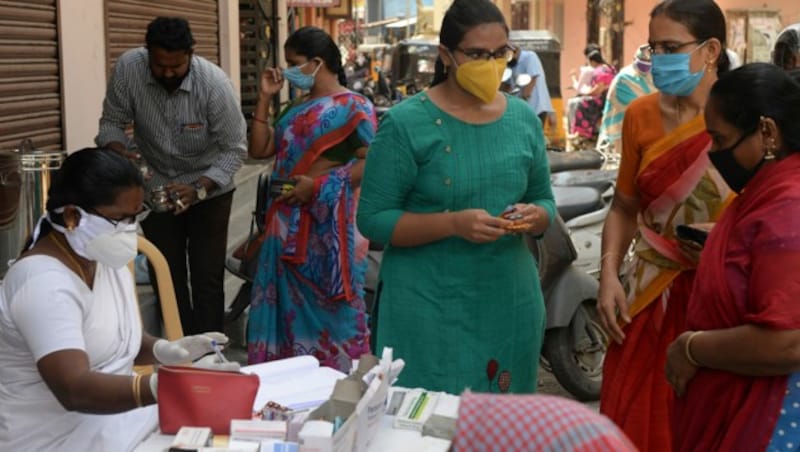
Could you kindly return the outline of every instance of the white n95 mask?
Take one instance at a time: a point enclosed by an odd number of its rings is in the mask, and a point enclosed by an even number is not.
[[[110,220],[98,215],[89,213],[76,206],[81,215],[78,226],[72,230],[68,230],[62,226],[50,221],[54,229],[64,234],[68,243],[77,254],[87,259],[99,262],[109,267],[116,269],[122,268],[135,258],[137,251],[137,223],[119,222],[115,224]],[[63,212],[63,207],[55,212],[58,213]]]

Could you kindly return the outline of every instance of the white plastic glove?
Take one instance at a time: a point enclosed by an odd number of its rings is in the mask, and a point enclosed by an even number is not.
[[[153,347],[153,353],[155,358],[162,364],[171,365],[186,363],[197,359],[207,354],[216,351],[212,345],[214,341],[218,345],[224,345],[229,341],[228,337],[222,333],[216,332],[209,332],[207,333],[184,337],[174,341],[168,341],[164,339],[160,339],[156,341]]]
[[[212,354],[195,361],[192,365],[192,367],[197,368],[213,370],[230,371],[240,371],[240,366],[239,362],[223,361],[215,354]]]

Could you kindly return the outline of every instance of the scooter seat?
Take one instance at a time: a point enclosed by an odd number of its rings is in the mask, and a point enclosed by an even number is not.
[[[601,194],[598,190],[587,187],[561,187],[555,186],[552,188],[555,199],[557,208],[559,214],[565,222],[577,217],[594,211],[602,208],[603,204],[601,198]]]
[[[602,193],[614,184],[617,176],[617,169],[591,169],[587,170],[573,170],[556,173],[551,175],[551,182],[553,186],[577,186],[594,188]]]
[[[602,154],[594,150],[582,150],[578,151],[568,152],[549,151],[547,152],[551,173],[571,170],[588,169],[598,169],[604,164],[604,158]]]

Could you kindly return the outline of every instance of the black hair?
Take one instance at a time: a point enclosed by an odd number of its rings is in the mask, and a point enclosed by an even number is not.
[[[800,130],[797,126],[800,122],[800,111],[797,107],[800,103],[800,83],[785,71],[770,63],[751,63],[724,74],[716,81],[710,92],[709,101],[725,121],[744,133],[757,130],[762,117],[772,118],[776,122],[787,152],[800,152]]]
[[[684,25],[695,38],[701,42],[714,38],[720,42],[721,50],[716,62],[717,66],[717,74],[721,74],[730,70],[731,64],[726,51],[726,35],[727,31],[725,17],[718,5],[712,0],[665,0],[654,7],[650,14],[651,18],[663,15],[674,21]]]
[[[599,44],[593,43],[588,43],[583,52],[584,56],[587,57],[594,51],[596,51],[600,52],[601,48]]]
[[[141,171],[130,161],[115,151],[98,148],[84,148],[69,155],[63,162],[60,168],[53,174],[47,196],[46,209],[55,222],[60,223],[62,217],[54,211],[68,205],[75,205],[86,211],[92,211],[98,207],[112,205],[122,190],[137,187],[143,187],[144,183]],[[44,237],[52,228],[46,220],[43,224],[39,238]],[[23,250],[28,249],[31,244],[30,237]]]
[[[600,64],[606,64],[605,60],[603,58],[600,50],[598,49],[594,49],[589,52],[585,55],[589,61],[594,62]]]
[[[339,83],[343,86],[347,86],[347,81],[339,48],[329,34],[319,28],[311,26],[306,26],[297,30],[289,36],[284,45],[284,49],[290,49],[295,53],[306,57],[307,59],[318,58],[322,59],[329,70],[337,75]]]
[[[800,68],[796,68],[788,71],[789,76],[793,78],[799,85],[800,83]]]
[[[495,4],[488,0],[454,0],[444,16],[441,26],[439,37],[439,43],[452,51],[458,46],[467,32],[471,29],[482,24],[500,23],[508,33],[508,27],[502,14]],[[437,57],[434,76],[430,86],[434,86],[446,80],[447,74],[441,57]]]
[[[794,61],[797,58],[796,53],[800,52],[800,24],[796,24],[787,28],[779,34],[775,42],[772,56],[772,60],[774,64],[786,70],[793,69],[798,62]]]
[[[148,49],[159,48],[169,51],[191,51],[195,43],[188,21],[180,17],[158,17],[148,24],[145,39],[146,45]]]

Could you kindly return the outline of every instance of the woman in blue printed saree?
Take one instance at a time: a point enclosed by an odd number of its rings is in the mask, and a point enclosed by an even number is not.
[[[366,148],[374,134],[376,123],[373,107],[364,97],[345,89],[339,50],[329,36],[317,27],[303,27],[290,36],[285,45],[286,57],[290,67],[285,70],[267,69],[262,75],[260,96],[253,119],[250,155],[256,158],[276,157],[271,180],[290,179],[295,186],[270,202],[265,220],[265,229],[253,285],[248,326],[248,362],[255,363],[301,355],[313,355],[325,366],[347,371],[352,360],[368,352],[370,336],[363,295],[367,242],[355,228],[355,213]],[[275,121],[273,130],[266,119],[272,98],[282,87],[284,77],[293,87],[310,93],[287,107]]]

